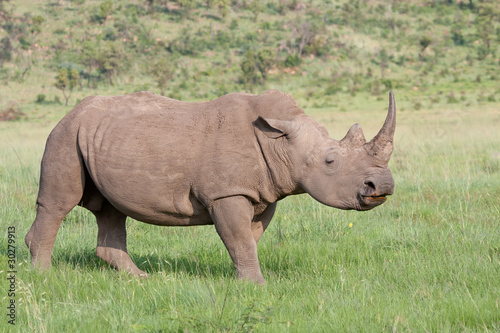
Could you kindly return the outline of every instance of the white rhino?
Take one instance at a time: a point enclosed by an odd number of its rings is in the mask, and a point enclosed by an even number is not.
[[[366,142],[359,124],[354,124],[341,141],[330,138],[325,128],[304,113],[291,96],[273,89],[261,95],[229,94],[212,101],[200,103],[183,102],[144,92],[121,96],[94,96],[86,98],[62,119],[50,134],[42,161],[36,218],[25,239],[30,250],[34,266],[45,268],[50,266],[52,249],[63,218],[77,205],[87,208],[96,216],[98,227],[97,255],[117,269],[141,276],[146,274],[136,267],[126,251],[126,216],[151,224],[167,226],[188,226],[214,224],[233,261],[239,278],[264,283],[257,256],[257,243],[271,220],[278,201],[289,195],[307,193],[323,204],[342,209],[368,210],[383,203],[393,192],[395,184],[387,165],[392,151],[395,126],[395,102],[391,91],[388,115],[382,129],[371,141]]]

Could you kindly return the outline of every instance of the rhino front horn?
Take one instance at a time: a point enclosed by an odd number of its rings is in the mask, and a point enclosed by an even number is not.
[[[392,91],[390,91],[389,96],[389,108],[387,116],[385,121],[382,127],[378,133],[370,142],[366,143],[366,147],[369,152],[373,155],[379,158],[384,160],[389,161],[393,148],[393,140],[396,124],[396,107],[394,95]]]

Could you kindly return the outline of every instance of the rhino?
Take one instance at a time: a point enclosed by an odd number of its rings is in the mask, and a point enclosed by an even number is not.
[[[394,183],[388,164],[393,148],[393,140],[396,122],[396,107],[393,93],[389,92],[389,110],[384,124],[376,136],[367,143],[360,125],[354,124],[340,141],[330,138],[326,129],[306,114],[291,96],[274,89],[259,95],[232,93],[210,101],[197,103],[180,101],[160,96],[150,92],[142,92],[119,96],[93,96],[85,98],[58,123],[49,135],[42,159],[36,217],[25,239],[31,255],[33,266],[43,269],[50,267],[52,252],[58,230],[65,216],[78,204],[95,214],[98,227],[96,255],[113,267],[141,277],[147,275],[134,264],[126,250],[126,216],[146,223],[163,226],[180,226],[213,225],[228,251],[239,278],[261,284],[265,282],[259,264],[256,245],[272,219],[278,201],[290,195],[307,193],[322,204],[340,209],[369,210],[385,202],[387,196],[393,194]]]

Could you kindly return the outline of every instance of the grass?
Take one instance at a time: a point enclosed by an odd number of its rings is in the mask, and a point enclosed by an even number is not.
[[[396,193],[382,206],[365,213],[337,210],[323,206],[306,195],[287,198],[279,204],[277,214],[259,244],[259,255],[264,276],[269,284],[262,287],[239,281],[235,277],[229,256],[212,226],[185,228],[163,228],[128,220],[129,252],[139,268],[150,273],[150,279],[140,280],[115,271],[95,257],[96,225],[92,216],[83,209],[74,209],[63,222],[55,245],[52,270],[43,273],[31,269],[23,239],[34,217],[39,168],[45,138],[55,123],[44,119],[0,124],[0,190],[1,244],[0,269],[5,277],[7,264],[6,242],[7,226],[16,225],[17,247],[17,320],[15,328],[7,324],[4,316],[0,324],[0,331],[14,328],[18,331],[51,332],[79,331],[120,332],[224,331],[241,332],[311,331],[316,332],[495,332],[500,330],[500,225],[500,141],[498,104],[491,103],[473,108],[459,104],[399,112],[395,149],[390,165],[396,182]],[[385,101],[356,98],[348,101],[352,106],[348,112],[335,112],[329,107],[306,110],[326,125],[334,138],[340,139],[354,121],[361,122],[368,138],[374,135],[383,121]],[[9,299],[4,291],[1,298],[4,309]],[[7,290],[7,280],[1,278],[1,290]],[[401,104],[405,105],[404,94],[400,94]]]

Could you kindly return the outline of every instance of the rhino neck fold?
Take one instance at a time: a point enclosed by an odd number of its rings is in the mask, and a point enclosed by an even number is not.
[[[265,189],[261,189],[261,192],[265,191],[267,193],[262,193],[266,201],[273,202],[280,200],[290,195],[305,193],[298,183],[293,180],[290,162],[282,145],[272,141],[285,140],[284,138],[271,141],[256,130],[257,141],[260,149],[261,157],[259,162],[265,169],[266,180],[267,186],[264,186]]]

